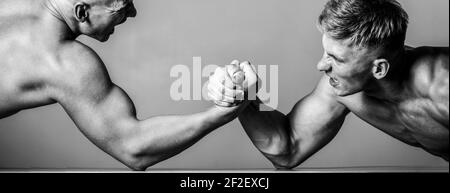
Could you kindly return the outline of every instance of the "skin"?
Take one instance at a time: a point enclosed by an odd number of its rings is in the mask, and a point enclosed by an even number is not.
[[[387,55],[379,48],[362,48],[351,46],[348,41],[340,41],[332,39],[325,33],[322,40],[325,54],[316,67],[325,74],[311,93],[299,100],[290,113],[286,115],[278,111],[259,111],[259,107],[263,104],[258,100],[247,100],[239,107],[245,110],[238,117],[248,135],[256,147],[273,163],[276,168],[285,169],[295,168],[330,142],[339,131],[348,114],[352,113],[376,128],[397,139],[412,146],[421,148],[430,153],[448,161],[449,153],[449,52],[448,47],[443,48],[433,47],[406,48]],[[254,87],[258,81],[257,75],[248,62],[244,62],[241,66],[248,81],[246,86]],[[212,82],[210,87],[221,87],[220,82]],[[226,94],[232,97],[232,93],[224,92],[214,98],[220,98]],[[221,100],[233,104],[234,100]],[[221,78],[214,76],[213,81]],[[212,96],[218,92],[211,92]]]
[[[137,120],[134,104],[125,92],[111,80],[101,59],[93,50],[75,39],[81,35],[86,35],[103,42],[108,40],[117,25],[125,22],[127,18],[137,16],[133,1],[117,0],[1,0],[0,5],[0,72],[0,118],[8,117],[22,110],[59,103],[85,136],[101,149],[133,170],[143,170],[159,162],[176,155],[192,145],[210,132],[236,118],[238,108],[214,107],[193,115],[155,117],[144,120]]]

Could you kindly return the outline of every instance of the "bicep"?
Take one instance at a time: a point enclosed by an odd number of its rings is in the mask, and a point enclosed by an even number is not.
[[[125,92],[120,88],[114,85],[100,93],[98,92],[75,94],[58,101],[62,106],[77,126],[89,139],[93,139],[97,143],[102,143],[114,140],[118,140],[126,134],[136,123],[136,117],[135,108],[131,100]]]
[[[129,160],[133,160],[133,157],[130,157],[129,150],[133,145],[129,139],[134,138],[133,134],[138,124],[136,119],[134,107],[130,99],[123,90],[114,85],[107,89],[89,93],[73,93],[67,92],[72,96],[67,96],[58,100],[61,105],[76,125],[86,138],[102,150],[120,161],[127,164]]]
[[[342,104],[338,102],[336,97],[324,77],[313,92],[298,102],[288,116],[289,122],[291,127],[292,148],[298,162],[302,162],[331,141],[336,135],[340,129],[344,121],[346,116],[349,112],[347,108]]]
[[[71,59],[70,56],[65,57],[66,69],[65,76],[56,77],[53,84],[52,91],[53,98],[61,105],[83,134],[90,140],[102,149],[110,153],[114,153],[111,147],[117,145],[126,138],[130,130],[134,128],[136,124],[135,108],[131,100],[125,92],[119,87],[112,83],[104,65],[100,58],[92,50],[82,48],[80,52],[80,50],[74,53],[78,53],[77,57]]]

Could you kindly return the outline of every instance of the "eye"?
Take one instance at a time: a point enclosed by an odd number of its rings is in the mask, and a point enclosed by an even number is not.
[[[326,62],[331,63],[329,62],[334,62],[335,61],[332,57],[327,54],[325,54],[325,58]]]
[[[336,66],[337,65],[343,64],[342,63],[334,59],[333,58],[333,62]]]
[[[331,62],[336,65],[340,65],[344,63],[345,62],[341,61],[338,59],[333,55],[327,54],[327,53],[325,54],[326,56],[327,61]]]

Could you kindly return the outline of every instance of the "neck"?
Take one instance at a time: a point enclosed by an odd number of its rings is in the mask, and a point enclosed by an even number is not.
[[[373,81],[368,88],[363,91],[364,94],[371,97],[379,100],[388,102],[392,103],[396,103],[402,98],[404,92],[404,88],[401,87],[398,83],[386,80],[373,80]]]
[[[408,63],[406,59],[406,51],[402,50],[400,53],[393,57],[390,63],[390,69],[386,77],[379,80],[375,79],[371,81],[370,86],[363,92],[367,95],[380,100],[388,102],[395,103],[399,102],[407,93],[407,85],[405,85],[405,80],[407,80],[409,73],[408,67]]]
[[[57,38],[61,40],[75,40],[80,34],[76,27],[74,20],[67,16],[70,14],[70,10],[67,9],[68,6],[61,5],[66,1],[44,0],[43,2],[43,6],[49,16],[49,20],[48,25],[49,23],[52,33],[50,35]]]

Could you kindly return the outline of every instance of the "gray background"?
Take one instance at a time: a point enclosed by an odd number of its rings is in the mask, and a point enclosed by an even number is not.
[[[109,42],[102,44],[82,37],[82,41],[93,47],[103,59],[107,66],[113,80],[127,91],[136,104],[139,117],[144,118],[163,114],[184,114],[202,111],[211,105],[208,101],[187,101],[177,102],[170,99],[169,89],[174,79],[169,76],[170,68],[178,64],[192,65],[192,57],[201,56],[204,64],[226,65],[233,59],[247,59],[258,65],[279,65],[280,72],[279,91],[279,110],[287,114],[294,104],[313,89],[321,74],[314,68],[322,53],[320,33],[316,30],[315,23],[326,0],[224,0],[220,1],[202,0],[136,0],[135,4],[139,12],[137,17],[120,26]],[[6,169],[19,168],[45,169],[110,168],[123,169],[124,166],[100,150],[86,139],[77,129],[59,105],[54,105],[26,111],[0,121],[0,168]],[[322,167],[386,166],[441,167],[448,168],[448,163],[417,148],[411,147],[388,136],[351,115],[345,123],[342,130],[331,143],[303,164],[301,168]],[[251,169],[272,168],[271,164],[254,148],[237,121],[235,121],[217,130],[183,153],[153,167],[160,169]],[[448,46],[449,22],[449,0],[400,0],[402,4],[410,15],[410,26],[407,39],[408,44],[415,46],[423,45]]]

